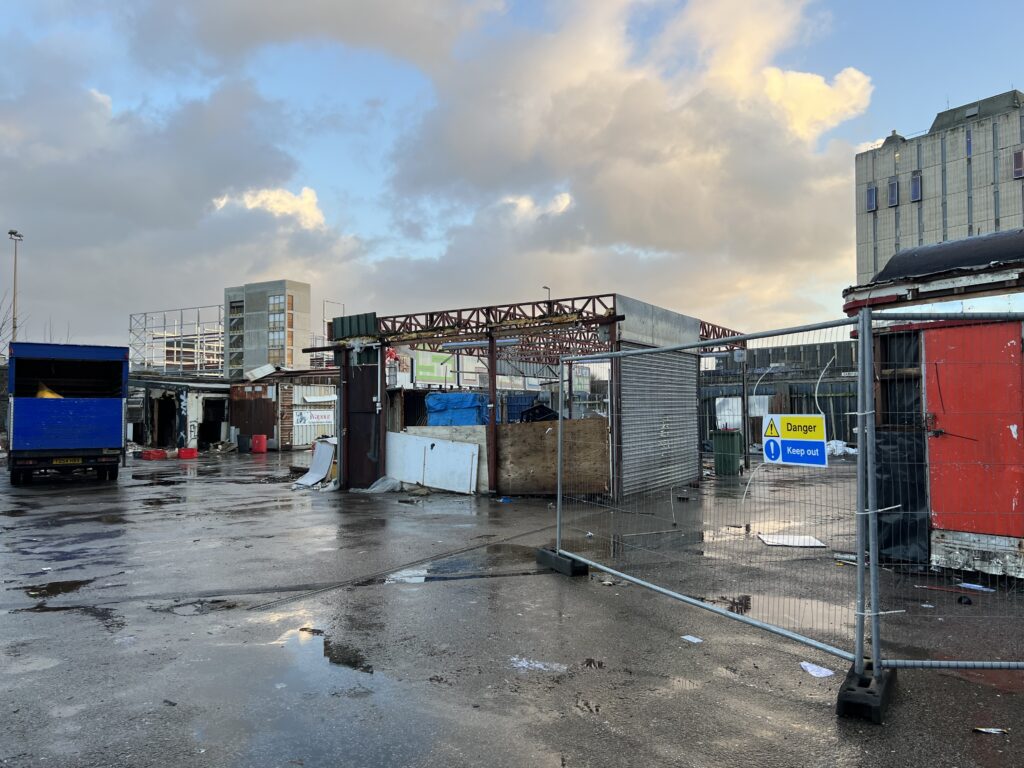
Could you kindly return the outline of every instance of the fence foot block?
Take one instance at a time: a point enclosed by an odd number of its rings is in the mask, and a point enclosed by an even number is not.
[[[554,550],[549,548],[538,548],[536,551],[536,560],[539,565],[550,568],[558,572],[568,576],[583,576],[588,575],[589,569],[587,565],[574,559],[563,556]]]
[[[852,665],[838,694],[836,713],[840,717],[867,719],[876,724],[882,723],[896,685],[897,669],[885,669],[877,680],[873,675],[871,662],[866,662],[864,675],[858,675]]]

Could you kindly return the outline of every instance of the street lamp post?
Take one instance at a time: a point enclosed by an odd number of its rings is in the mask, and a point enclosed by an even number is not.
[[[17,267],[18,243],[23,240],[23,235],[15,229],[8,230],[9,239],[13,240],[14,246],[13,277],[12,288],[12,328],[11,341],[17,341]]]

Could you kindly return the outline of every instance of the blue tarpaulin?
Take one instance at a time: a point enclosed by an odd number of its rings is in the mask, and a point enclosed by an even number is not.
[[[428,426],[462,426],[483,425],[488,423],[487,399],[484,395],[475,393],[429,393],[425,399]]]

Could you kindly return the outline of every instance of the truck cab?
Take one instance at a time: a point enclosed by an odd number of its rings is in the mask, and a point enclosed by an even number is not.
[[[128,349],[123,347],[15,342],[10,345],[8,391],[10,400],[8,430],[10,445],[8,464],[12,486],[30,482],[34,474],[45,472],[69,473],[78,470],[93,470],[100,480],[115,480],[126,456],[125,420],[128,374]]]

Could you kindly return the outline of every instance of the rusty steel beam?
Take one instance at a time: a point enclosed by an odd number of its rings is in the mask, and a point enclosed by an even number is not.
[[[553,319],[575,314],[580,319],[595,319],[614,314],[614,294],[588,296],[527,302],[514,304],[467,308],[401,315],[378,317],[378,334],[387,336],[426,332],[440,332],[447,335],[490,332],[496,326],[528,325],[550,323]]]
[[[702,320],[700,322],[700,340],[705,341],[710,341],[743,335],[740,332]],[[746,347],[746,342],[740,342],[736,343],[728,343],[706,348],[706,351],[712,351],[736,349]]]

